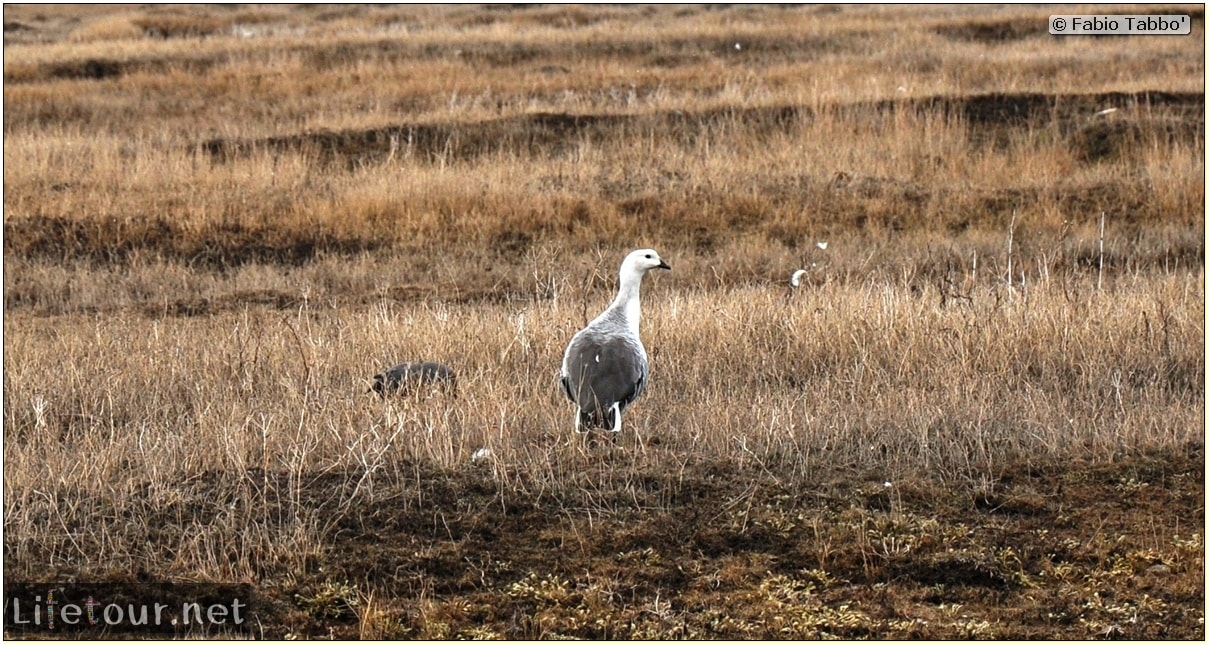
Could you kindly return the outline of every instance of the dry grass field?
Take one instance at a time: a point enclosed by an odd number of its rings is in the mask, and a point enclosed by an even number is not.
[[[1205,41],[1203,5],[1080,7],[1000,6],[4,6],[4,578],[19,581],[248,582],[257,590],[258,636],[277,638],[1051,638],[1204,639]],[[674,267],[644,284],[642,334],[651,357],[652,380],[615,440],[580,437],[556,379],[566,341],[612,299],[622,257],[652,246]],[[1191,37],[1056,37],[1046,32],[1049,13],[1192,13]],[[367,391],[373,374],[403,360],[439,360],[458,370],[458,390],[382,399]],[[787,283],[796,268],[808,270],[798,290]]]

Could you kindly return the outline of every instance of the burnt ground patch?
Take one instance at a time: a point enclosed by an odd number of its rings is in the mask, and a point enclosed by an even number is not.
[[[215,159],[222,160],[261,151],[277,152],[302,151],[315,154],[322,163],[342,162],[350,168],[362,163],[378,162],[399,154],[430,162],[472,159],[498,152],[513,151],[532,155],[556,152],[569,146],[580,136],[600,138],[622,130],[629,117],[604,115],[534,114],[486,122],[460,124],[404,125],[364,130],[326,131],[249,140],[212,139],[203,143],[202,148]]]
[[[267,150],[272,152],[303,151],[313,153],[322,162],[354,167],[363,163],[376,163],[403,153],[428,162],[467,160],[502,152],[538,156],[559,154],[579,140],[603,141],[628,138],[647,132],[668,132],[688,142],[709,134],[718,124],[736,125],[758,136],[790,130],[815,115],[811,107],[790,105],[741,109],[727,108],[695,112],[675,111],[642,115],[583,115],[543,113],[466,123],[406,124],[372,129],[310,132],[255,139],[210,139],[201,144],[202,149],[217,161]],[[994,94],[953,97],[942,96],[852,104],[835,108],[852,114],[876,116],[899,110],[936,111],[962,118],[971,127],[975,140],[1000,141],[1001,130],[1059,125],[1063,137],[1085,132],[1071,140],[1093,161],[1119,148],[1123,139],[1148,134],[1194,140],[1204,137],[1204,94],[1147,91],[1143,92],[1057,95],[1040,93]],[[1089,118],[1110,107],[1131,115],[1129,123],[1086,133]],[[1152,115],[1136,119],[1135,112]]]
[[[858,500],[874,476],[832,470],[798,482],[723,464],[689,466],[683,473],[651,474],[608,501],[572,486],[533,495],[502,484],[486,467],[442,470],[411,462],[369,473],[355,470],[296,475],[277,471],[215,472],[178,482],[169,504],[156,506],[146,539],[169,550],[196,525],[209,525],[235,508],[266,520],[258,531],[285,530],[297,517],[323,517],[322,548],[283,581],[280,565],[262,561],[256,601],[265,637],[357,637],[370,631],[384,637],[689,637],[818,638],[831,636],[897,638],[1035,637],[1082,639],[1111,634],[1126,638],[1203,639],[1203,572],[1204,466],[1202,445],[1095,464],[1073,461],[1003,465],[993,483],[1008,500],[1028,496],[1027,510],[979,501],[972,491],[923,477],[899,483],[913,493],[892,497],[887,508],[869,508]],[[112,582],[147,583],[148,574],[105,570],[92,563],[72,574]],[[367,625],[366,603],[371,597],[387,620]],[[50,566],[33,583],[63,574]]]
[[[225,62],[222,58],[213,56],[125,59],[100,58],[96,57],[60,62],[44,63],[34,68],[5,72],[4,79],[6,83],[24,83],[47,79],[76,80],[109,80],[136,73],[162,74],[172,70],[183,70],[190,74],[200,75]]]
[[[1048,24],[1043,18],[1019,18],[997,21],[973,21],[955,24],[945,24],[934,27],[933,32],[953,40],[994,44],[1005,43],[1035,36],[1048,35]]]
[[[1117,92],[1081,94],[1013,93],[997,93],[959,97],[936,97],[924,98],[903,102],[905,106],[920,109],[942,109],[960,114],[970,123],[978,125],[990,125],[1001,124],[1023,126],[1055,120],[1071,119],[1077,121],[1084,119],[1105,108],[1143,108],[1165,110],[1200,123],[1203,128],[1203,116],[1204,98],[1203,94],[1157,91],[1144,91],[1131,93]],[[882,109],[894,106],[897,102],[887,101],[878,104]]]
[[[1196,141],[1204,136],[1203,123],[1198,129],[1197,124],[1180,119],[1144,117],[1126,120],[1113,120],[1108,118],[1094,119],[1072,131],[1068,140],[1077,158],[1085,162],[1095,162],[1113,159],[1127,153],[1134,146],[1141,145],[1145,141],[1157,139],[1165,141]]]
[[[67,79],[83,79],[98,80],[120,76],[122,72],[122,67],[121,63],[111,60],[90,58],[85,60],[59,64],[50,68],[49,75],[54,78]]]
[[[122,263],[138,252],[220,270],[249,263],[266,263],[296,265],[310,261],[320,252],[354,253],[376,249],[384,243],[371,239],[338,237],[328,232],[310,229],[261,226],[232,222],[220,223],[201,233],[185,231],[170,221],[154,216],[132,216],[127,218],[77,219],[58,217],[28,217],[6,220],[4,227],[4,251],[23,257],[53,260],[83,259],[101,263]]]

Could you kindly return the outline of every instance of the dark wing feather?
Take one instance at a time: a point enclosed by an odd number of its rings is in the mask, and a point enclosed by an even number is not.
[[[576,402],[575,397],[572,392],[572,387],[568,377],[564,375],[561,377],[560,382],[563,390],[566,395],[572,402]]]
[[[637,398],[645,387],[646,363],[637,346],[622,336],[608,336],[585,331],[573,339],[567,353],[567,371],[562,383],[568,395],[585,412],[592,413],[596,418],[604,419],[606,411],[616,402],[623,409]]]

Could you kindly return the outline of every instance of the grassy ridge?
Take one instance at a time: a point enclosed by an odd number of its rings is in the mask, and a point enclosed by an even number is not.
[[[1136,55],[1122,59],[1108,40],[1053,40],[1036,29],[1043,21],[1019,7],[975,20],[959,12],[922,10],[887,19],[881,8],[714,11],[619,8],[579,14],[570,8],[509,12],[353,8],[332,17],[260,7],[216,14],[184,8],[54,17],[10,9],[13,41],[6,53],[5,248],[7,257],[111,263],[150,259],[220,269],[246,263],[302,265],[325,255],[381,251],[384,266],[400,253],[470,255],[463,262],[514,264],[529,248],[559,247],[582,255],[627,239],[678,254],[710,255],[724,282],[754,277],[725,267],[738,242],[759,266],[785,274],[815,240],[847,237],[854,247],[893,241],[874,269],[935,276],[955,263],[998,257],[1013,221],[1017,265],[1050,274],[1086,268],[1101,214],[1107,218],[1107,271],[1197,265],[1203,255],[1203,43],[1196,39],[1140,38],[1129,41]],[[878,41],[894,43],[893,83],[886,76]],[[620,28],[641,15],[645,38]],[[1104,57],[1116,60],[1117,81],[1102,75]],[[1159,69],[1162,85],[1140,86],[1122,79],[1152,78]],[[501,284],[514,293],[528,289],[516,275]],[[464,288],[485,293],[499,284],[493,279]],[[981,84],[960,77],[987,66]],[[1032,70],[1038,60],[1063,72]]]
[[[402,130],[319,135],[228,145],[249,153],[217,162],[205,153],[166,149],[133,156],[128,143],[106,137],[56,136],[6,148],[10,179],[5,244],[9,257],[115,263],[154,259],[220,269],[249,263],[298,265],[326,255],[381,251],[380,264],[395,262],[398,253],[465,255],[468,262],[514,265],[525,252],[555,247],[582,254],[626,238],[713,260],[721,280],[751,279],[754,272],[727,265],[742,250],[757,267],[782,275],[804,260],[815,240],[844,240],[851,246],[886,247],[871,266],[837,266],[840,275],[870,268],[929,276],[973,266],[975,256],[1000,265],[982,275],[1006,271],[1005,241],[1011,228],[1016,265],[1033,274],[1076,273],[1100,262],[1098,222],[1107,219],[1105,268],[1111,275],[1135,269],[1199,265],[1203,251],[1201,117],[1188,117],[1192,96],[1047,99],[1031,108],[1036,118],[990,125],[969,122],[984,111],[967,102],[964,115],[952,116],[955,101],[917,108],[873,106],[806,112],[787,110],[673,117],[530,118],[447,129],[418,143]],[[1108,102],[1149,117],[1084,125],[1091,107]],[[500,284],[467,276],[463,288],[486,292]],[[1057,104],[1073,116],[1036,125]],[[1002,97],[982,104],[1002,109],[1025,97]],[[509,280],[502,287],[515,292],[532,287]],[[491,145],[486,154],[467,152],[474,145]],[[626,135],[646,142],[638,147],[627,144]],[[79,153],[62,158],[65,146]],[[449,144],[435,153],[435,140]]]

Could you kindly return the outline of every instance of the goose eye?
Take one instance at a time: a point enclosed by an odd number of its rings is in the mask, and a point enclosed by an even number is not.
[[[645,257],[647,259],[652,259],[652,256],[650,254],[646,254]]]

